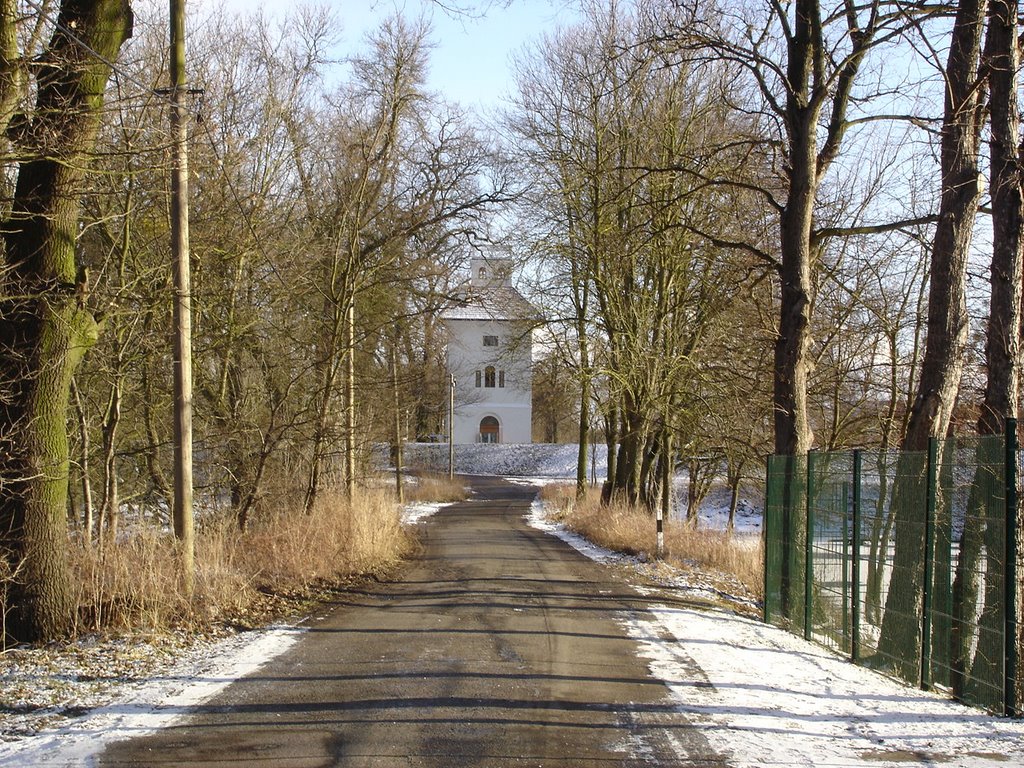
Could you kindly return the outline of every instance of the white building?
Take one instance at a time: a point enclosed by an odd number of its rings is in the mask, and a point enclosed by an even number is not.
[[[511,261],[503,258],[477,258],[471,260],[469,281],[460,292],[456,303],[442,314],[449,336],[447,355],[448,370],[456,379],[453,441],[459,444],[481,442],[506,443],[530,443],[532,416],[532,330],[540,320],[539,312],[511,285]]]

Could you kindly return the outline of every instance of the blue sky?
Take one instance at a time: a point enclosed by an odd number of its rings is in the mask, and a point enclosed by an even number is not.
[[[488,3],[463,0],[436,2],[432,0],[334,0],[325,4],[335,9],[342,22],[342,52],[358,50],[362,37],[382,19],[398,10],[413,18],[425,15],[431,19],[437,46],[431,58],[430,84],[432,88],[467,106],[494,107],[511,86],[510,59],[512,53],[557,24],[570,22],[574,15],[572,0],[492,0]],[[267,13],[276,14],[296,6],[295,0],[263,0],[261,5]],[[454,5],[475,8],[474,15],[454,16],[444,12],[441,6]],[[228,7],[243,12],[253,8],[252,0],[223,0]]]

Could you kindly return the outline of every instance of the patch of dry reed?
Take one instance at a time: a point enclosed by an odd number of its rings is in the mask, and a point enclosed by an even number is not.
[[[178,627],[200,628],[266,610],[267,595],[299,595],[317,585],[343,582],[355,576],[385,571],[410,552],[415,542],[402,526],[393,494],[383,490],[360,490],[350,504],[341,491],[325,491],[310,515],[293,508],[260,514],[243,534],[230,517],[204,521],[196,536],[196,573],[192,595],[187,595],[181,582],[176,541],[166,532],[147,527],[121,532],[117,541],[90,546],[78,540],[71,546],[71,562],[77,605],[77,631],[163,629]]]
[[[415,475],[414,482],[406,483],[404,491],[407,502],[425,502],[446,503],[462,501],[466,499],[468,494],[464,483],[457,478],[451,480],[445,475],[423,473]]]
[[[665,550],[663,558],[667,563],[688,571],[698,571],[718,581],[737,582],[751,596],[760,600],[763,596],[763,569],[762,552],[758,538],[719,530],[696,529],[682,522],[667,521],[665,525]],[[541,496],[555,511],[556,517],[568,527],[596,544],[618,552],[652,558],[656,550],[656,526],[654,516],[646,510],[617,503],[602,506],[598,493],[592,492],[580,503],[575,502],[574,488],[565,486],[547,486]]]

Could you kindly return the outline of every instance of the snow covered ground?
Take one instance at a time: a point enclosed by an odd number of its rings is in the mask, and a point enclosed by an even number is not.
[[[0,738],[13,740],[0,743],[0,766],[14,768],[33,766],[85,766],[110,743],[141,735],[161,728],[241,677],[255,670],[284,651],[296,641],[304,630],[293,626],[282,626],[228,637],[216,642],[199,642],[187,649],[179,649],[173,658],[164,658],[137,670],[135,679],[123,679],[113,688],[92,689],[76,668],[63,669],[67,689],[79,682],[70,701],[53,708],[55,716],[72,714],[77,705],[89,713],[69,721],[62,717],[55,719],[62,725],[33,730],[41,724],[31,709],[20,717],[17,712],[0,712]],[[3,677],[5,686],[15,679],[36,676],[41,686],[45,672],[39,671],[38,653],[26,661],[26,675],[21,675],[17,661],[5,665]],[[112,670],[100,659],[90,658],[81,665],[101,675]],[[109,647],[100,645],[97,652],[101,657]],[[51,677],[60,677],[62,673],[50,672]],[[117,664],[114,669],[123,670],[123,665]]]
[[[521,476],[567,479],[575,477],[578,447],[574,444],[467,444],[454,446],[455,471],[460,474],[477,475]],[[404,448],[406,466],[437,472],[448,472],[448,443],[407,443]],[[603,477],[607,472],[606,447],[601,444],[594,449],[592,468],[598,478]]]
[[[1024,766],[1024,721],[993,717],[934,694],[919,691],[850,663],[787,632],[723,609],[695,610],[656,604],[661,590],[637,586],[654,601],[649,611],[622,616],[622,623],[641,648],[653,675],[665,682],[682,710],[690,715],[711,743],[736,768],[763,766],[878,766],[882,768],[941,765],[975,768],[987,766]],[[536,501],[529,519],[534,526],[554,534],[597,562],[626,564],[638,569],[638,576],[648,576],[646,564],[596,546],[546,519],[542,505]],[[722,599],[699,582],[687,584],[691,575],[679,573],[671,592]]]
[[[441,509],[450,504],[441,503],[417,502],[406,506],[402,515],[402,522],[406,525],[414,525],[434,515]]]

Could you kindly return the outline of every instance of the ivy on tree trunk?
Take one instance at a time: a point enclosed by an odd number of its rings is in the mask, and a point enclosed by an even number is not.
[[[15,578],[8,591],[7,635],[22,642],[57,637],[69,628],[73,610],[67,561],[68,436],[66,422],[72,373],[98,335],[99,325],[86,308],[87,276],[75,263],[82,183],[101,120],[104,93],[111,69],[109,64],[132,33],[132,13],[127,0],[64,0],[53,36],[39,61],[35,110],[25,122],[21,148],[27,158],[20,164],[12,210],[3,227],[4,247],[3,281],[0,290],[0,550]]]

